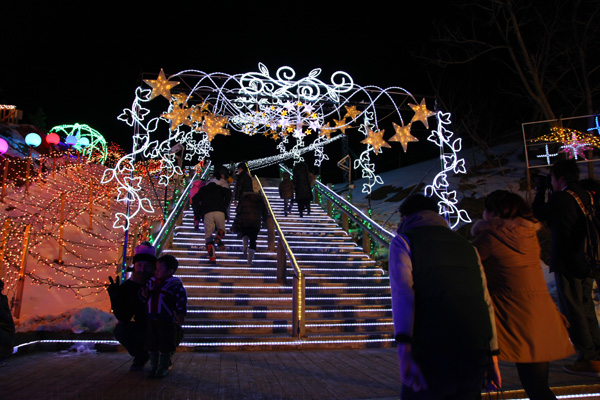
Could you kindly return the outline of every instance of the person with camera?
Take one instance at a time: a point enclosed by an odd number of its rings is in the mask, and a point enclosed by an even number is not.
[[[586,232],[585,217],[572,193],[576,195],[587,208],[591,203],[591,195],[579,185],[579,169],[574,159],[558,160],[550,169],[550,182],[546,179],[537,179],[537,191],[532,204],[534,215],[538,220],[546,222],[551,231],[550,254],[550,271],[554,273],[560,309],[569,322],[568,332],[571,340],[578,354],[575,363],[563,367],[565,371],[575,374],[600,377],[600,329],[595,311],[592,293],[593,280],[583,252]]]

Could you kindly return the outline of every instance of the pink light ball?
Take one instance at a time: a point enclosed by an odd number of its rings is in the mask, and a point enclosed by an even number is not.
[[[9,147],[9,146],[6,140],[2,138],[0,138],[0,154],[3,154],[7,152]]]
[[[53,145],[57,145],[59,142],[60,144],[60,138],[58,134],[54,133],[49,133],[46,137],[46,141],[47,143]]]

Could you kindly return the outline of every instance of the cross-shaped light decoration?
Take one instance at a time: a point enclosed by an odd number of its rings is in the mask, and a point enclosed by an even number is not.
[[[551,157],[555,157],[559,154],[558,153],[550,154],[549,151],[547,143],[545,146],[545,154],[537,155],[537,158],[546,158],[548,166],[549,164],[550,166],[550,159]]]

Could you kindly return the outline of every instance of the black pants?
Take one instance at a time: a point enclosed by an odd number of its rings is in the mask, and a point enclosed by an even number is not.
[[[176,348],[182,340],[183,335],[183,331],[179,325],[174,321],[170,319],[156,319],[150,318],[148,321],[146,336],[146,349],[150,352],[171,353],[175,352]]]
[[[115,337],[125,348],[131,356],[143,358],[148,355],[144,347],[146,332],[146,322],[142,323],[133,321],[127,322],[119,322],[116,326],[113,332]]]
[[[525,391],[531,400],[556,400],[556,397],[550,389],[548,384],[549,374],[549,362],[541,362],[537,363],[516,363],[517,371],[522,385]]]
[[[569,323],[568,331],[575,348],[578,352],[578,359],[583,360],[600,359],[600,330],[594,307],[592,288],[593,284],[593,278],[575,278],[556,272],[555,277],[560,310],[565,316]]]
[[[257,239],[260,229],[261,228],[249,227],[242,227],[241,230],[241,236],[244,237],[248,237],[249,242],[248,247],[249,249],[256,250],[257,246]]]
[[[445,354],[441,351],[433,351],[426,354],[415,355],[415,359],[419,365],[426,381],[427,389],[416,392],[406,386],[402,387],[402,400],[470,400],[481,399],[481,394],[485,371],[489,362],[487,351],[468,351],[450,354]]]

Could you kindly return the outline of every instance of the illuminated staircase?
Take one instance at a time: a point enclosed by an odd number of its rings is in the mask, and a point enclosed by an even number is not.
[[[283,217],[283,204],[275,187],[264,187],[277,219],[306,279],[306,303],[305,320],[306,334],[301,340],[292,336],[292,272],[288,264],[287,281],[283,286],[276,282],[276,252],[268,250],[266,229],[261,230],[253,265],[249,266],[242,252],[242,241],[233,234],[227,234],[224,240],[227,249],[221,251],[217,250],[217,264],[209,264],[204,244],[204,229],[194,230],[192,209],[185,210],[182,224],[176,227],[171,247],[163,251],[177,257],[180,263],[177,274],[183,281],[188,293],[188,314],[184,328],[186,333],[181,349],[202,351],[300,349],[387,347],[394,341],[388,277],[321,208],[314,204],[310,214],[300,219],[295,206],[289,217]],[[235,212],[232,205],[230,222]]]

